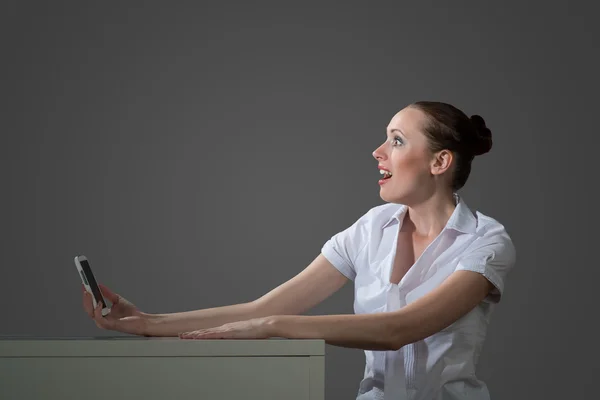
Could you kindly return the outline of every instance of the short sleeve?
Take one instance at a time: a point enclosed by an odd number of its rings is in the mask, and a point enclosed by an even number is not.
[[[483,237],[478,239],[475,246],[464,254],[459,261],[456,270],[467,270],[479,273],[488,279],[494,286],[492,290],[484,300],[491,303],[498,303],[504,291],[505,283],[508,274],[514,266],[516,259],[516,253],[515,248],[509,236],[504,232],[488,237]]]
[[[368,242],[368,227],[369,212],[361,217],[349,227],[344,230],[333,235],[322,247],[321,252],[326,259],[337,269],[350,280],[354,280],[356,276],[356,268],[355,261],[358,255],[364,248]]]

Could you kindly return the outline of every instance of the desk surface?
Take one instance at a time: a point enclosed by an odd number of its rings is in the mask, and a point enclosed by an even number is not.
[[[185,357],[210,356],[214,357],[245,356],[325,356],[325,342],[321,340],[304,340],[277,338],[254,340],[247,340],[235,339],[185,340],[174,337],[109,336],[87,337],[45,337],[23,336],[0,336],[0,357],[112,357],[116,356],[123,357],[141,356],[150,357]]]
[[[196,398],[231,400],[261,398],[295,400],[324,400],[325,346],[324,340],[294,340],[279,338],[259,340],[184,340],[174,337],[107,336],[91,337],[58,337],[6,336],[0,337],[0,399],[20,399],[43,400],[51,398],[70,399],[84,397],[88,400],[103,400],[110,398],[137,399],[154,400]]]

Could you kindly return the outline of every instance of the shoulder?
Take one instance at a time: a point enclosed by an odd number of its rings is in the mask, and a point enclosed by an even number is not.
[[[475,211],[475,215],[477,222],[476,226],[475,233],[477,237],[483,239],[487,239],[494,238],[500,240],[508,241],[512,242],[511,238],[505,226],[501,222],[494,218],[479,211]]]
[[[485,254],[486,258],[500,258],[513,263],[516,256],[516,249],[512,239],[504,225],[496,219],[477,210],[474,214],[476,218],[477,222],[476,228],[474,233],[476,237],[471,246],[471,250],[483,255]]]
[[[512,240],[504,225],[494,218],[479,212],[475,212],[476,226],[473,233],[474,237],[470,244],[460,256],[455,270],[467,270],[479,273],[488,279],[488,280],[495,287],[486,298],[489,302],[495,303],[499,302],[504,290],[505,281],[509,272],[512,270],[516,263],[516,250]]]

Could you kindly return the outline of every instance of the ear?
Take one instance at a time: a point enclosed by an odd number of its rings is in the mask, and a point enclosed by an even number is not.
[[[445,172],[451,167],[453,159],[453,153],[445,149],[433,154],[433,157],[430,169],[432,175],[440,175]]]

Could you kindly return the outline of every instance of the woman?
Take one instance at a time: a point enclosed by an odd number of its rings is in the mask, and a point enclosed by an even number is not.
[[[105,296],[114,303],[111,314],[102,318],[100,308],[93,309],[90,296],[84,291],[84,307],[99,327],[147,336],[178,336],[183,339],[254,338],[280,337],[289,338],[323,339],[329,344],[365,350],[366,362],[364,377],[359,386],[358,399],[489,399],[486,384],[476,378],[475,369],[494,305],[500,300],[507,274],[515,262],[515,249],[504,227],[494,219],[478,212],[473,213],[456,193],[467,181],[473,157],[488,152],[492,146],[491,134],[483,119],[476,115],[470,118],[452,105],[438,102],[417,102],[403,109],[392,118],[387,128],[387,140],[372,153],[384,178],[379,181],[381,198],[387,203],[372,208],[346,229],[336,234],[324,244],[318,257],[301,273],[253,302],[209,309],[160,315],[143,313],[125,299],[102,286]],[[349,280],[355,281],[354,315],[300,316],[305,312],[337,291]]]

